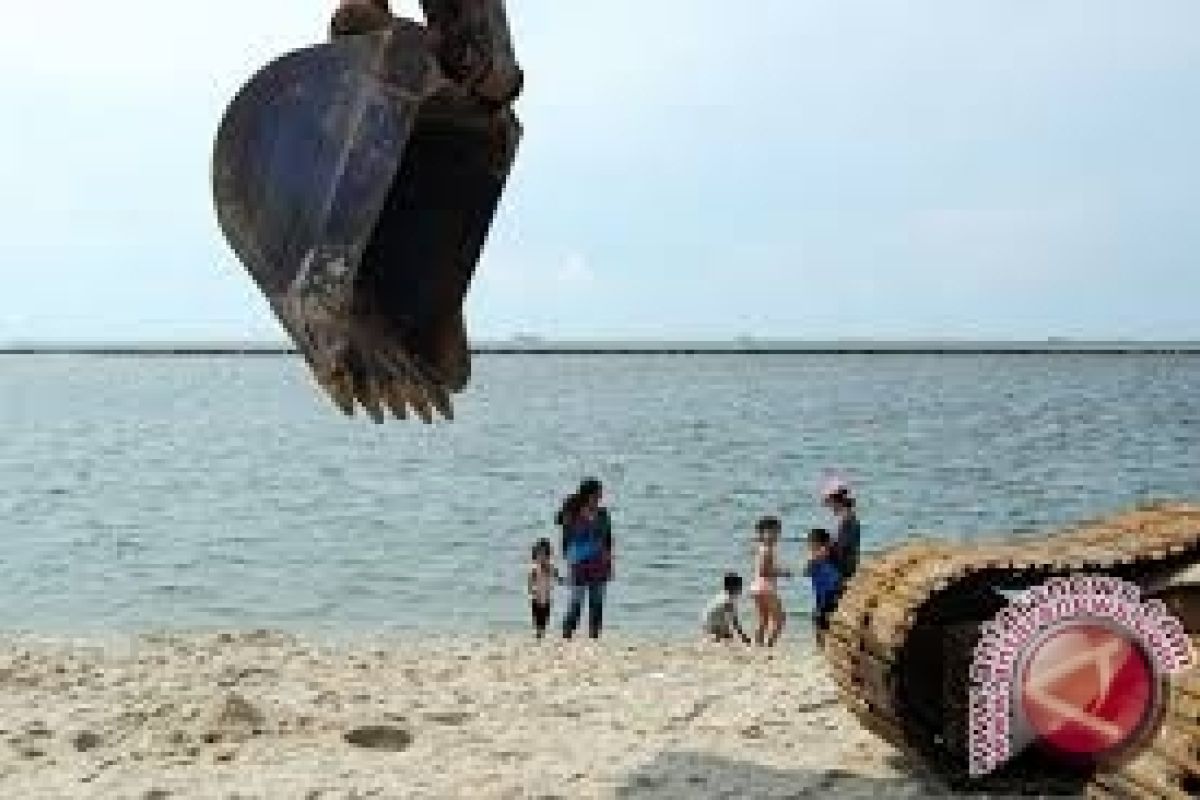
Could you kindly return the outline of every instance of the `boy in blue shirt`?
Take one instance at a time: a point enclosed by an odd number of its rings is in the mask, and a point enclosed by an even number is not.
[[[832,556],[832,540],[828,530],[816,528],[810,531],[808,538],[809,560],[805,573],[811,580],[815,601],[815,610],[813,616],[814,627],[818,645],[822,645],[824,633],[828,628],[828,617],[836,607],[842,588],[842,577]]]

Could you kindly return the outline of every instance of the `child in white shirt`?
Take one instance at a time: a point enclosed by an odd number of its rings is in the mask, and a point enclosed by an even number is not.
[[[717,641],[731,641],[736,634],[745,644],[750,644],[751,640],[741,629],[737,614],[737,602],[743,587],[743,579],[737,573],[727,573],[723,580],[723,591],[712,598],[706,607],[702,617],[703,633]]]

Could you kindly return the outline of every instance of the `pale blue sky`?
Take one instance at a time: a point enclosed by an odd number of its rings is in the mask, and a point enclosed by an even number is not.
[[[757,0],[514,0],[509,10],[529,86],[520,106],[527,138],[468,304],[473,333],[481,338],[533,331],[547,336],[723,337],[745,333],[785,337],[1091,337],[1200,338],[1200,4],[1193,0]],[[279,52],[320,39],[332,1],[282,0],[179,2],[63,0],[7,8],[0,52],[0,226],[0,339],[276,339],[281,334],[215,227],[209,191],[210,143],[225,103],[246,77]]]

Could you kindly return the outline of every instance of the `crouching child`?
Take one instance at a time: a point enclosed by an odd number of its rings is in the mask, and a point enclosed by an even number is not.
[[[743,588],[743,581],[739,574],[730,572],[723,577],[723,590],[711,599],[706,607],[702,619],[703,630],[706,636],[716,641],[731,641],[736,636],[745,644],[749,645],[751,641],[741,628],[737,613],[737,604]]]

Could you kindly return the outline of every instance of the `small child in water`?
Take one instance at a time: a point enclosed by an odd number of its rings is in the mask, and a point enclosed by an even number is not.
[[[737,603],[743,587],[743,580],[738,574],[730,572],[725,575],[723,581],[723,590],[713,598],[706,607],[702,619],[704,633],[717,641],[731,641],[735,634],[748,646],[752,640],[742,631],[737,614]]]
[[[815,528],[810,531],[808,540],[810,558],[804,573],[811,579],[815,602],[815,610],[813,616],[814,629],[818,645],[822,644],[824,633],[828,628],[828,618],[835,608],[840,595],[842,584],[842,577],[834,561],[832,551],[832,537],[826,529]]]
[[[756,525],[756,548],[753,580],[748,590],[755,603],[758,615],[758,623],[754,638],[757,645],[774,646],[781,634],[786,620],[786,616],[778,588],[778,578],[791,578],[791,573],[779,567],[777,548],[782,529],[779,518],[767,516],[760,519]]]
[[[556,566],[552,562],[553,553],[550,541],[542,537],[532,547],[532,561],[528,576],[528,589],[531,600],[532,614],[536,637],[543,638],[550,618],[553,589],[555,585],[561,582],[561,577]]]

